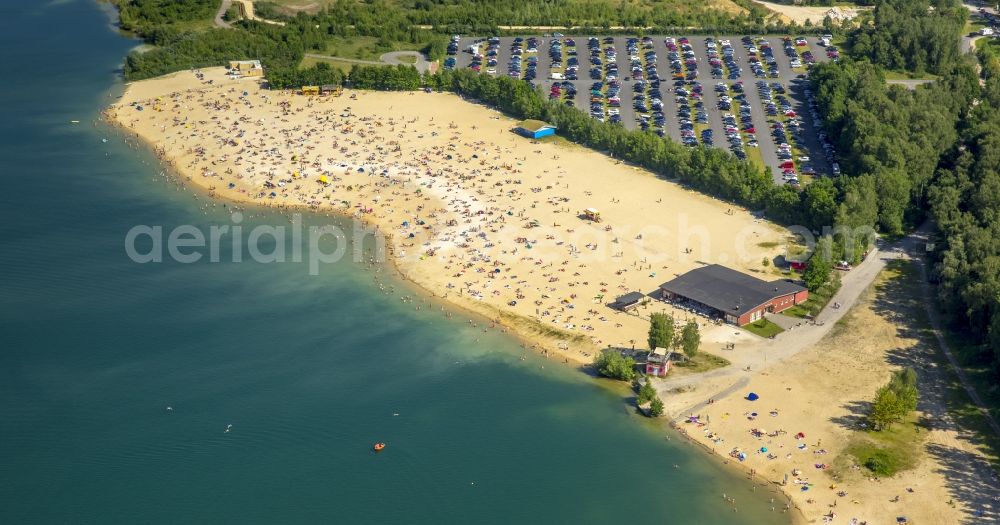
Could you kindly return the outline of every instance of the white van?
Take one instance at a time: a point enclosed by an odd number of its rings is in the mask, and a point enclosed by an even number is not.
[[[838,163],[832,163],[832,171],[834,175],[840,175],[841,173],[840,168]]]
[[[564,80],[564,76],[562,73],[554,72],[550,74],[550,79],[555,80]]]

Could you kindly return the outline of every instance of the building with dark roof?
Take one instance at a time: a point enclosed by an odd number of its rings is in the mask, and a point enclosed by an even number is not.
[[[612,303],[612,307],[622,311],[626,311],[638,307],[646,296],[639,292],[631,292],[619,297]]]
[[[693,308],[711,317],[723,319],[728,323],[740,326],[756,321],[768,313],[776,313],[808,300],[808,292],[806,288],[787,280],[766,281],[720,265],[708,265],[689,272],[659,286],[663,299]]]

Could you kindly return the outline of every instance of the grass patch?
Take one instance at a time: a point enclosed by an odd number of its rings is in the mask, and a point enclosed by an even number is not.
[[[394,51],[420,51],[427,43],[415,43],[392,41],[388,41],[374,37],[366,36],[353,36],[349,37],[335,36],[326,40],[325,47],[319,53],[336,57],[369,60],[378,60],[382,54]],[[412,60],[415,64],[415,58],[407,57],[401,57],[401,61]]]
[[[326,63],[335,68],[339,69],[345,73],[349,73],[354,65],[353,63],[333,58],[319,58],[306,56],[303,59],[299,66],[301,68],[308,68],[320,62]]]
[[[804,303],[798,304],[788,309],[784,310],[781,314],[791,317],[805,319],[809,319],[813,318],[827,306],[833,296],[839,289],[841,284],[838,276],[817,290],[810,292],[809,297]],[[793,272],[794,279],[800,277]]]
[[[886,80],[937,80],[941,77],[937,75],[926,73],[919,74],[912,72],[900,70],[888,70],[884,72]]]
[[[764,163],[761,152],[759,147],[748,147],[750,146],[744,148],[747,157],[747,161],[752,163],[755,165],[764,169],[770,174],[770,168]]]
[[[321,54],[327,54],[333,56],[345,58],[366,59],[377,59],[380,53],[376,54],[373,50],[376,46],[378,39],[374,37],[364,36],[343,37],[335,36],[330,38],[326,41],[326,45]]]
[[[920,447],[926,434],[922,431],[916,415],[911,414],[908,418],[889,429],[878,432],[874,431],[860,431],[851,439],[845,451],[856,459],[857,463],[873,474],[882,477],[891,477],[900,472],[913,468],[918,461]]]
[[[673,366],[678,369],[682,370],[686,373],[700,373],[728,366],[731,364],[729,360],[716,355],[704,352],[698,352],[693,358],[685,359],[675,362]]]
[[[767,241],[756,244],[758,247],[766,249],[771,249],[776,248],[781,245],[781,243],[776,241]]]
[[[781,327],[765,318],[763,318],[742,327],[752,333],[761,337],[769,338],[778,334],[784,331]]]

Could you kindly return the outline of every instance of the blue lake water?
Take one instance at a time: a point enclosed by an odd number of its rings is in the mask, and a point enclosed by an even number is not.
[[[139,224],[164,226],[231,224],[229,211],[156,176],[160,169],[150,153],[128,147],[110,128],[92,122],[122,87],[118,71],[123,55],[137,43],[116,34],[105,11],[93,1],[7,2],[0,10],[0,39],[5,77],[0,86],[0,387],[0,523],[584,523],[755,524],[787,522],[747,482],[691,446],[665,439],[669,432],[632,414],[621,391],[524,351],[514,339],[469,324],[467,317],[399,299],[416,292],[380,270],[349,262],[328,266],[312,277],[304,264],[234,263],[226,246],[219,262],[135,264],[125,255],[125,232]],[[250,212],[242,225],[288,224],[278,213]],[[722,502],[722,492],[738,498],[738,514]],[[376,440],[390,445],[381,455],[370,450]],[[306,225],[330,221],[311,216]]]

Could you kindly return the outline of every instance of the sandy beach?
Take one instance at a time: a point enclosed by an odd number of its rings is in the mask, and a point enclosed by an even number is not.
[[[132,84],[119,102],[108,110],[108,118],[151,143],[160,157],[190,182],[224,198],[270,206],[310,208],[347,214],[379,226],[389,239],[392,261],[406,276],[436,296],[500,321],[565,359],[588,363],[599,348],[643,346],[650,312],[673,310],[660,300],[632,315],[620,313],[606,305],[630,291],[655,292],[661,283],[710,261],[747,271],[763,271],[762,260],[783,253],[784,230],[744,210],[697,193],[596,152],[561,141],[539,143],[510,132],[515,122],[495,111],[443,93],[345,92],[343,96],[322,98],[261,90],[253,80],[229,80],[222,69],[209,69],[201,79],[190,71]],[[579,216],[584,208],[599,208],[603,220],[596,224]]]
[[[374,224],[388,237],[388,257],[401,273],[439,299],[481,314],[534,343],[543,354],[568,363],[588,363],[602,347],[645,348],[649,313],[664,311],[683,321],[692,315],[656,299],[629,315],[608,307],[616,297],[635,290],[650,295],[662,283],[703,264],[719,263],[769,279],[778,278],[764,262],[784,253],[787,231],[745,210],[695,192],[597,152],[559,140],[533,141],[510,132],[516,122],[493,110],[444,93],[345,92],[341,97],[313,97],[263,90],[252,80],[227,78],[222,69],[208,69],[134,83],[106,113],[106,119],[146,140],[178,176],[219,198],[266,206],[340,213]],[[760,483],[780,483],[807,522],[891,523],[904,514],[914,523],[960,523],[982,512],[996,518],[995,494],[984,490],[978,500],[956,492],[948,474],[958,466],[981,468],[982,458],[967,436],[950,423],[937,426],[924,438],[927,454],[914,469],[890,480],[872,481],[850,464],[844,451],[855,431],[857,403],[869,400],[898,364],[886,356],[901,349],[929,351],[885,316],[883,299],[872,289],[833,332],[800,352],[772,355],[773,364],[747,374],[746,385],[698,411],[696,421],[679,424],[682,431],[725,458],[736,448],[746,456],[728,461],[752,471]],[[741,356],[720,354],[741,366],[756,362],[770,343],[744,331],[696,318],[703,327],[703,352],[738,343]],[[708,374],[665,401],[671,414],[733,384],[733,378]],[[941,393],[929,394],[920,411],[940,419]],[[580,215],[585,208],[598,208],[603,221],[594,223]],[[806,327],[781,334],[785,339],[807,333]],[[752,404],[742,397],[750,390],[762,397]],[[982,482],[996,492],[996,479]],[[937,373],[925,362],[923,374]]]
[[[917,330],[923,311],[920,294],[901,289],[913,284],[903,280],[896,267],[889,267],[865,293],[859,302],[821,342],[765,371],[747,376],[750,380],[734,394],[718,400],[681,419],[677,427],[699,443],[751,472],[762,482],[778,484],[811,522],[889,524],[904,516],[912,523],[996,523],[1000,515],[1000,481],[992,470],[978,437],[959,426],[946,409],[945,374],[938,362],[932,337]],[[891,478],[878,479],[857,465],[845,450],[860,438],[869,402],[898,366],[912,366],[920,375],[921,401],[916,412],[926,430],[916,432],[915,466]],[[755,402],[745,398],[751,391],[760,397]]]

